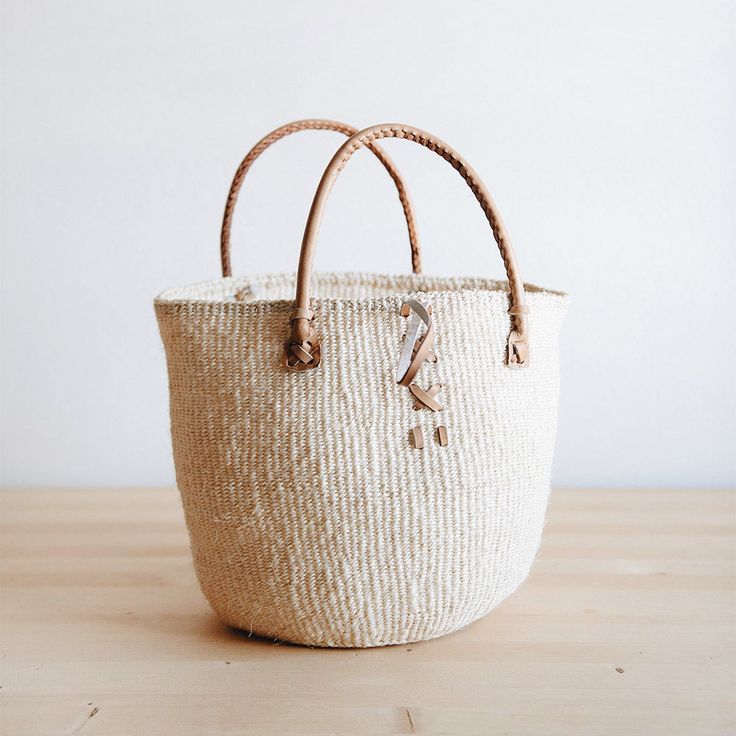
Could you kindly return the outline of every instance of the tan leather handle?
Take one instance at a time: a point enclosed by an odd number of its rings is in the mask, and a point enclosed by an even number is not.
[[[477,174],[463,158],[446,143],[426,132],[408,125],[396,124],[384,124],[367,128],[351,136],[334,155],[324,173],[316,191],[304,232],[297,276],[296,299],[291,318],[291,333],[285,347],[283,363],[290,370],[301,371],[316,367],[319,363],[321,351],[319,337],[313,326],[313,313],[310,308],[310,280],[314,250],[321,219],[331,190],[339,174],[353,154],[360,148],[382,138],[403,138],[420,144],[439,154],[459,172],[475,196],[488,220],[504,264],[509,283],[511,326],[507,357],[509,364],[524,365],[528,362],[528,342],[526,312],[523,283],[519,275],[514,252],[496,205]]]
[[[346,124],[335,121],[319,119],[306,119],[289,123],[276,129],[260,140],[247,154],[239,166],[234,176],[228,195],[224,212],[221,233],[221,260],[223,277],[232,276],[230,253],[230,240],[232,220],[236,202],[246,174],[258,157],[274,143],[294,133],[305,130],[328,130],[342,133],[348,137],[357,133],[358,129]],[[411,202],[403,180],[392,161],[384,151],[376,145],[367,144],[369,148],[383,165],[395,184],[405,216],[410,242],[413,273],[421,273],[420,249]]]

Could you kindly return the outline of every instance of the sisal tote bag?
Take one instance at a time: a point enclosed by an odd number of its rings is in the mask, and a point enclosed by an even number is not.
[[[434,136],[410,126],[391,124],[370,127],[350,137],[334,156],[319,183],[306,226],[297,273],[223,279],[165,291],[154,302],[168,363],[174,459],[200,585],[211,606],[226,623],[270,638],[320,646],[365,647],[430,639],[464,627],[492,610],[526,578],[539,544],[548,499],[558,403],[558,333],[567,307],[565,294],[522,284],[512,247],[496,208],[479,177],[458,153]],[[461,174],[483,209],[500,252],[509,282],[472,278],[311,273],[320,219],[333,184],[353,152],[388,136],[416,142],[439,154]]]

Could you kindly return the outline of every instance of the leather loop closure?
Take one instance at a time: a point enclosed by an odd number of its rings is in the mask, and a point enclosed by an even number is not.
[[[430,359],[433,354],[431,350],[434,339],[434,327],[431,323],[423,338],[418,342],[410,364],[405,374],[398,383],[407,387],[417,374],[425,361]]]
[[[457,152],[441,140],[422,130],[403,124],[387,124],[369,127],[351,136],[334,155],[323,175],[314,197],[304,232],[297,276],[295,307],[308,309],[310,304],[310,290],[311,268],[320,222],[331,190],[340,173],[352,155],[362,147],[370,145],[383,138],[402,138],[424,146],[441,156],[458,172],[468,185],[482,209],[489,224],[504,264],[509,284],[511,326],[507,349],[507,361],[510,366],[526,366],[529,361],[529,345],[523,283],[520,277],[513,248],[497,208],[479,176]],[[415,355],[409,364],[409,369],[415,368],[415,375],[431,346],[431,341],[422,353],[423,344],[419,345]],[[303,331],[300,326],[302,319],[292,320],[290,344],[302,344]],[[411,380],[406,378],[409,370],[398,381],[406,386]],[[432,333],[428,324],[424,340]],[[421,359],[414,363],[421,352]]]
[[[418,301],[413,299],[407,299],[402,306],[401,314],[407,313],[410,318],[396,374],[397,383],[404,386],[408,386],[419,371],[425,360],[436,359],[432,350],[434,338],[434,327],[431,314],[431,307],[426,307]],[[427,327],[423,337],[418,338],[422,323]]]

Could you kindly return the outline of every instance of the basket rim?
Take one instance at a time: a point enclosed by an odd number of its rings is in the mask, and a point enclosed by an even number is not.
[[[395,306],[397,302],[409,296],[423,295],[433,298],[452,296],[465,296],[481,293],[508,299],[508,281],[475,277],[427,275],[423,274],[389,274],[358,272],[314,272],[313,276],[316,286],[368,286],[388,292],[370,296],[315,297],[312,301],[315,307],[332,305]],[[265,289],[296,284],[295,272],[274,272],[235,277],[223,277],[165,289],[154,298],[155,306],[176,305],[230,305],[238,307],[278,307],[291,308],[294,299],[278,299],[258,298],[257,291]],[[568,293],[525,283],[524,287],[528,300],[532,303],[550,299],[565,305],[569,299]],[[250,288],[254,295],[250,298],[236,299],[234,294]]]

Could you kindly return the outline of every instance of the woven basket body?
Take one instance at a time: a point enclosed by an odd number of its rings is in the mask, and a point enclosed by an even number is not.
[[[463,627],[493,609],[525,579],[538,547],[548,499],[558,400],[558,331],[567,306],[565,295],[526,286],[529,332],[532,337],[529,364],[518,370],[507,365],[506,353],[510,324],[507,282],[402,276],[314,274],[312,306],[322,339],[323,360],[318,368],[294,375],[280,365],[295,286],[294,276],[224,279],[165,292],[154,303],[168,362],[174,457],[198,578],[208,600],[225,623],[268,637],[314,645],[362,647],[430,639]],[[443,412],[416,411],[409,392],[394,377],[407,323],[399,309],[408,296],[432,305],[438,363],[425,363],[415,380],[421,387],[441,381]],[[419,451],[409,442],[409,430],[420,426],[427,444]],[[449,443],[440,447],[433,432],[440,425],[447,427]]]

